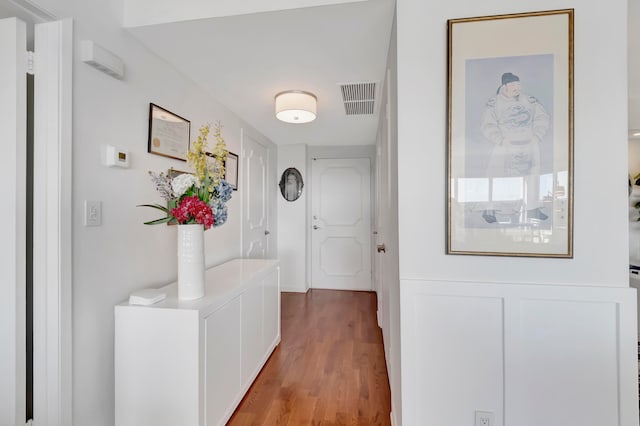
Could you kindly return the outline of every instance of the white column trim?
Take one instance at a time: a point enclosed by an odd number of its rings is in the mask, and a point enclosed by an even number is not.
[[[34,276],[34,421],[41,426],[66,426],[72,424],[72,256],[72,81],[73,49],[73,24],[71,19],[35,25],[34,181],[34,254],[33,258]]]
[[[0,220],[5,230],[0,242],[0,424],[25,424],[26,346],[26,200],[26,24],[14,17],[0,21],[0,52],[3,62],[0,68],[0,142],[2,146],[2,155],[0,155],[0,168],[4,176],[1,193],[5,204],[0,212]]]

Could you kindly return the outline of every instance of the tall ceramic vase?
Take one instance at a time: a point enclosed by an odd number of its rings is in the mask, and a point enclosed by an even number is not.
[[[177,252],[178,262],[178,296],[180,300],[192,300],[200,298],[204,296],[204,227],[200,224],[186,224],[178,226]]]

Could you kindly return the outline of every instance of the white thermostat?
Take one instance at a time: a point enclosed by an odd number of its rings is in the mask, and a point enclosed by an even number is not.
[[[111,145],[106,145],[106,165],[110,167],[115,167],[130,168],[130,155],[128,151],[121,149]]]

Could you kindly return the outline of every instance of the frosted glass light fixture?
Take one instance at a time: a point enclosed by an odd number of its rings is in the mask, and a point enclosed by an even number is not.
[[[276,117],[283,122],[297,124],[307,123],[316,119],[316,106],[317,100],[316,96],[308,92],[294,90],[290,90],[278,93],[275,97],[275,103]]]

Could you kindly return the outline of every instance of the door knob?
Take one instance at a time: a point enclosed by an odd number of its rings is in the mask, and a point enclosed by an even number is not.
[[[313,229],[316,230],[320,229],[321,228],[316,225],[313,225]]]
[[[377,252],[380,253],[386,253],[386,249],[385,244],[380,244],[378,245],[377,246]]]
[[[264,235],[270,235],[270,231],[266,230],[264,231]]]

